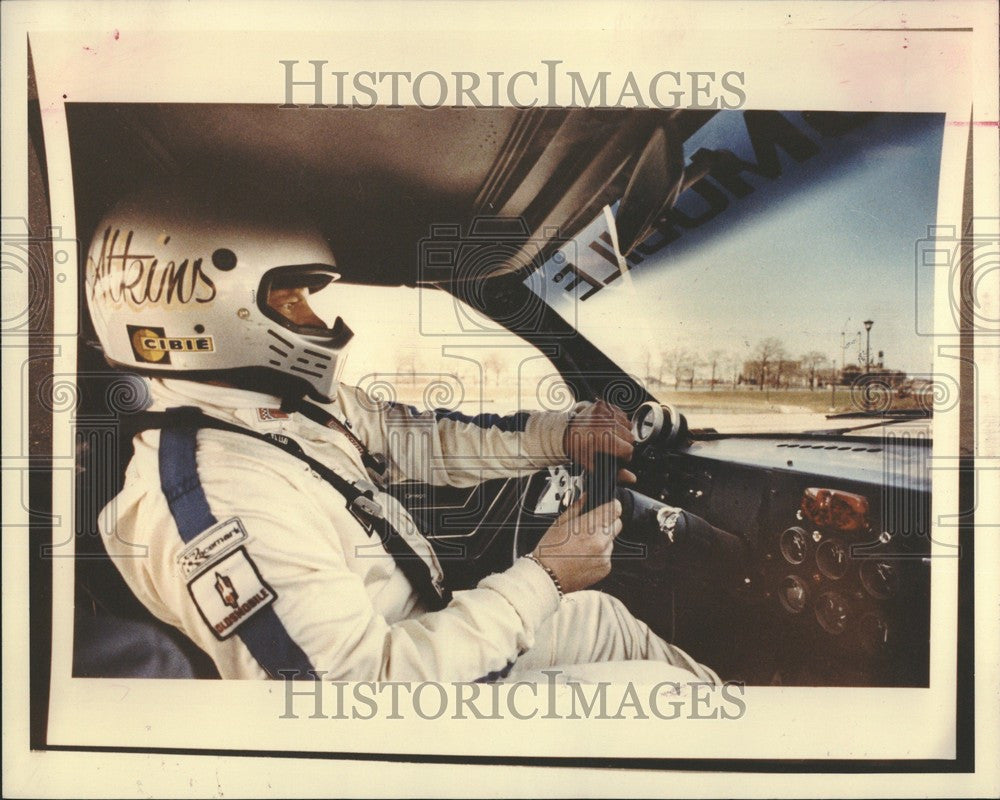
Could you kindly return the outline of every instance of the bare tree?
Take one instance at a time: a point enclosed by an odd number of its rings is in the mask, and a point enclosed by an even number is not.
[[[732,387],[734,390],[737,388],[739,379],[740,371],[742,363],[739,355],[730,353],[725,356],[724,363],[731,376],[732,383]]]
[[[817,379],[819,368],[826,363],[826,355],[818,351],[812,350],[801,356],[801,366],[808,377],[810,390],[815,390],[817,383]]]
[[[653,352],[649,346],[643,345],[641,349],[641,365],[643,380],[647,384],[657,379],[652,373]]]
[[[661,352],[660,371],[660,380],[662,384],[664,375],[671,375],[674,380],[674,388],[677,389],[682,381],[687,381],[689,386],[693,385],[693,375],[694,369],[698,362],[694,354],[683,348],[676,347]]]
[[[725,355],[723,351],[718,349],[713,349],[707,354],[705,362],[711,369],[710,390],[714,391],[716,383],[717,370],[722,366]]]
[[[401,377],[408,376],[410,384],[415,384],[418,364],[418,356],[416,351],[412,349],[403,349],[398,352],[396,364],[396,372]]]
[[[769,337],[759,342],[754,351],[754,358],[759,374],[759,390],[763,390],[766,383],[775,365],[785,358],[786,354],[783,344],[777,338]]]
[[[483,360],[483,367],[484,373],[488,381],[488,375],[492,372],[494,376],[494,383],[499,384],[500,379],[500,375],[504,367],[503,361],[495,351],[487,354]]]
[[[707,363],[699,358],[693,353],[691,353],[689,361],[684,365],[684,375],[688,383],[689,389],[693,389],[693,385],[697,369]]]
[[[793,380],[801,376],[802,372],[801,365],[799,361],[793,359],[783,358],[779,358],[775,364],[775,377],[774,384],[776,388],[789,388]]]
[[[664,384],[664,378],[673,371],[673,358],[668,350],[660,352],[660,357],[658,362],[656,380],[660,385]]]

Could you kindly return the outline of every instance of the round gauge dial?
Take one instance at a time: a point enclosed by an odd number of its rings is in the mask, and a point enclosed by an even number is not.
[[[781,554],[787,563],[797,565],[802,564],[805,559],[808,545],[808,536],[805,530],[799,527],[792,527],[782,533],[779,544]]]
[[[892,563],[883,559],[877,559],[863,562],[859,571],[861,582],[868,593],[878,599],[887,599],[897,595],[900,581],[898,568]]]
[[[816,559],[817,567],[822,574],[831,579],[837,580],[845,576],[849,567],[849,557],[847,549],[842,543],[833,539],[827,539],[820,544],[816,552]]]
[[[888,623],[880,614],[872,612],[866,614],[859,620],[858,625],[859,636],[862,649],[871,655],[878,655],[886,653],[892,648],[892,637]]]
[[[632,431],[635,442],[641,444],[649,441],[660,433],[664,425],[664,413],[662,408],[659,404],[648,402],[640,406],[634,414],[632,422]]]
[[[782,579],[779,589],[778,597],[783,608],[790,613],[797,614],[804,610],[808,601],[808,589],[804,581],[796,575],[789,575]]]
[[[837,592],[827,591],[818,597],[815,608],[816,618],[821,627],[830,634],[837,635],[841,634],[846,630],[849,617],[849,610],[847,600]]]

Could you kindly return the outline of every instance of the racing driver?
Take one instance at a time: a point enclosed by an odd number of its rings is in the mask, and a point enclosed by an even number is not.
[[[586,512],[580,500],[559,517],[531,553],[465,591],[446,592],[442,562],[402,506],[383,487],[405,479],[464,487],[573,460],[587,468],[600,450],[627,461],[633,449],[626,415],[602,402],[577,404],[571,412],[523,412],[509,416],[445,414],[377,401],[337,380],[353,334],[343,316],[320,319],[318,294],[336,291],[337,269],[325,238],[287,213],[240,210],[205,193],[162,191],[137,195],[113,208],[98,227],[87,258],[85,291],[93,324],[108,362],[150,378],[150,424],[135,435],[123,489],[101,512],[100,527],[109,553],[132,591],[157,618],[178,628],[211,656],[223,678],[297,677],[330,680],[496,680],[527,675],[553,666],[594,665],[661,667],[665,674],[716,683],[718,676],[654,634],[610,595],[586,589],[609,573],[612,542],[622,526],[617,500]]]

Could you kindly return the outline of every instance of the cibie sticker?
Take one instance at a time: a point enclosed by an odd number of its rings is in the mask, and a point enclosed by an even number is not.
[[[190,577],[201,570],[214,559],[219,557],[247,539],[248,535],[239,518],[234,517],[207,530],[194,539],[181,553],[176,559],[185,579]]]
[[[223,640],[235,633],[241,625],[274,601],[277,596],[273,589],[264,581],[245,548],[239,547],[200,573],[188,583],[188,590],[201,616],[217,638]]]
[[[128,325],[127,329],[133,353],[137,361],[145,363],[171,364],[170,353],[194,353],[215,352],[214,339],[210,336],[187,337],[183,336],[167,336],[162,327],[144,327]]]

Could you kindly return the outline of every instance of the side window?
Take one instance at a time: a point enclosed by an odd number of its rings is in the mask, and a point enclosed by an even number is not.
[[[421,410],[445,407],[468,414],[489,413],[505,414],[519,410],[567,410],[573,402],[573,396],[550,361],[535,347],[472,310],[468,305],[444,291],[430,288],[380,287],[344,284],[329,293],[333,308],[356,333],[342,375],[343,383],[360,387],[376,398],[410,404]]]

